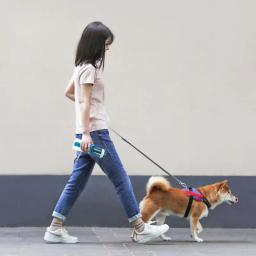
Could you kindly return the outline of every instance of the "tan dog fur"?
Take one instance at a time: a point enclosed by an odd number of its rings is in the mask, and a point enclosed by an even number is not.
[[[158,225],[164,224],[166,216],[173,215],[183,217],[188,204],[189,197],[180,189],[172,187],[166,179],[162,177],[151,177],[147,184],[147,193],[140,204],[140,208],[143,220],[146,222],[151,221],[154,217]],[[220,204],[224,202],[231,204],[238,203],[238,198],[231,193],[227,180],[216,183],[199,187],[197,189],[207,198],[211,205],[211,209],[213,209]],[[191,234],[195,241],[200,242],[204,241],[197,236],[203,229],[199,221],[202,218],[208,216],[208,207],[202,202],[198,202],[194,200],[189,214],[187,218],[190,222]],[[160,236],[164,240],[170,240],[171,238],[164,235]]]

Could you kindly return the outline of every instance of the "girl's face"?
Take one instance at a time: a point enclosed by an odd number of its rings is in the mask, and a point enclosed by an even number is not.
[[[109,46],[111,43],[111,38],[107,38],[105,42],[105,51],[109,50]]]

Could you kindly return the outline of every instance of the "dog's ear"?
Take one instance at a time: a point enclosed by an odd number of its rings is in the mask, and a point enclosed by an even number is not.
[[[224,180],[218,183],[217,184],[217,191],[218,191],[228,186],[227,185],[228,180]]]

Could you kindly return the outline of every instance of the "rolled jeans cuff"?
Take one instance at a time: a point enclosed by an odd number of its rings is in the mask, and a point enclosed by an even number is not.
[[[135,215],[130,218],[128,218],[129,223],[130,223],[142,217],[141,213],[139,213]]]
[[[67,218],[63,215],[55,211],[54,210],[52,216],[62,220],[63,221],[67,220],[65,219]]]

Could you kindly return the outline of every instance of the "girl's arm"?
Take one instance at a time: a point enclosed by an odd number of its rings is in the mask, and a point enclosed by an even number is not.
[[[75,101],[74,88],[74,82],[73,77],[72,77],[69,83],[68,84],[68,85],[65,90],[65,96],[69,98],[70,100]]]
[[[81,95],[82,101],[80,105],[81,110],[81,114],[82,124],[84,128],[84,133],[89,134],[89,123],[90,109],[91,99],[93,84],[89,84],[89,83],[87,84],[82,84],[81,87]]]
[[[80,105],[81,111],[81,119],[83,128],[83,132],[82,139],[81,147],[83,151],[87,151],[88,147],[89,144],[93,143],[92,139],[90,135],[89,125],[90,107],[92,91],[93,84],[86,83],[81,85],[81,95],[82,101]]]

